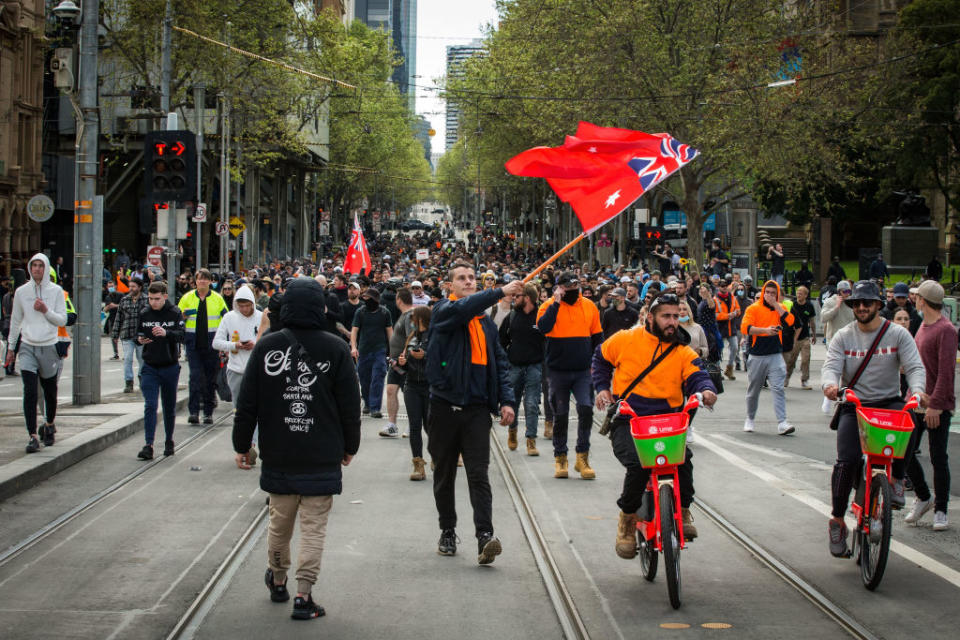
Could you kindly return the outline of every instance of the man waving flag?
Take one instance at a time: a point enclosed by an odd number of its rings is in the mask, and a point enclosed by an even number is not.
[[[664,180],[698,155],[697,150],[678,141],[667,133],[651,134],[625,129],[606,127],[580,122],[575,136],[567,136],[563,147],[537,147],[519,154],[506,163],[507,170],[514,175],[545,178],[561,200],[570,203],[587,235],[617,216],[642,194]]]
[[[344,262],[343,269],[345,273],[351,273],[362,274],[366,271],[370,271],[372,267],[370,257],[365,241],[362,229],[359,223],[357,214],[355,213],[354,225],[350,242]]]

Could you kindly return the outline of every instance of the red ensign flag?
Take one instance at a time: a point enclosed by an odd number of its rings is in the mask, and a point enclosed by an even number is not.
[[[370,271],[372,267],[370,257],[360,225],[356,214],[351,239],[344,262],[343,269],[345,273],[350,273],[363,274],[365,270]]]
[[[568,136],[563,147],[537,147],[519,154],[506,163],[507,170],[514,175],[545,178],[561,200],[570,203],[585,232],[589,234],[618,215],[645,192],[668,177],[697,156],[699,152],[665,133],[653,134],[624,129],[597,126],[581,121],[575,136]]]

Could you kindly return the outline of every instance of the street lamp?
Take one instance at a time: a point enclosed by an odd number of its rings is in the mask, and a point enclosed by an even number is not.
[[[75,22],[77,18],[81,16],[81,8],[72,0],[62,0],[57,6],[52,9],[53,15],[59,19],[66,22]]]

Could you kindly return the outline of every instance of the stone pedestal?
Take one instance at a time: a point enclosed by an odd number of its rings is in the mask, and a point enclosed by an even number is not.
[[[935,227],[920,227],[886,226],[882,228],[882,251],[885,262],[891,267],[925,267],[930,261],[933,256],[939,254],[939,238],[940,230]]]

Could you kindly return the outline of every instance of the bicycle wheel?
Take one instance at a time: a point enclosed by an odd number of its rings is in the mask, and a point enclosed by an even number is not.
[[[646,580],[652,582],[655,578],[657,573],[659,556],[652,539],[648,541],[644,539],[644,532],[638,532],[641,538],[640,547],[639,551],[643,575]]]
[[[665,484],[660,487],[660,504],[661,532],[663,552],[668,591],[671,605],[674,609],[678,609],[681,603],[680,598],[681,585],[680,566],[680,542],[674,514],[674,497],[672,484]]]
[[[871,494],[864,518],[865,522],[869,522],[869,534],[860,534],[860,562],[861,576],[865,587],[869,590],[874,590],[881,583],[887,560],[890,542],[892,521],[891,508],[892,490],[886,476],[879,475],[871,482]]]

